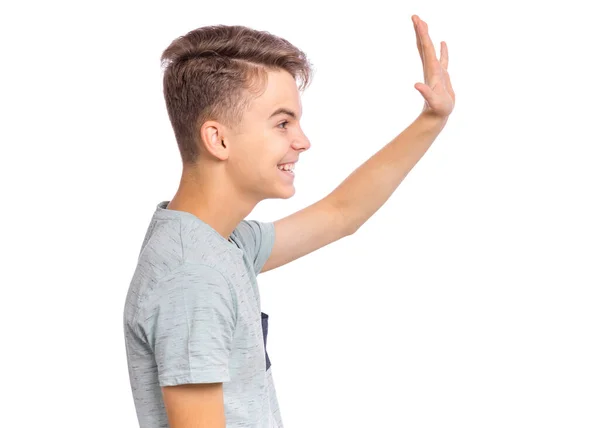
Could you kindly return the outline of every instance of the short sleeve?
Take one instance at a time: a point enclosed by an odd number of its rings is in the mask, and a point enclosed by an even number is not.
[[[244,251],[253,262],[255,274],[258,275],[271,253],[274,244],[275,234],[274,222],[262,222],[255,220],[242,220],[236,228],[234,232],[241,240]]]
[[[179,269],[158,284],[159,296],[153,306],[152,314],[143,324],[150,338],[157,366],[159,386],[163,386],[194,383],[226,382],[230,380],[229,361],[236,320],[235,304],[232,292],[225,278],[212,267],[201,265],[194,265]]]

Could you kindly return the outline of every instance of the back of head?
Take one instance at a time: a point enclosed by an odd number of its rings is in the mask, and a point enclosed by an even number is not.
[[[198,156],[198,138],[200,126],[207,120],[216,120],[235,130],[248,104],[264,90],[268,71],[280,69],[289,72],[300,84],[299,90],[303,91],[310,83],[312,75],[311,65],[303,52],[284,39],[268,33],[241,26],[216,25],[198,28],[174,40],[163,53],[161,59],[164,70],[163,89],[167,109],[184,164],[195,164]]]

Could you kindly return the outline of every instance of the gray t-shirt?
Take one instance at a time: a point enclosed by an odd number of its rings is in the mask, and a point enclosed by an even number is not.
[[[191,213],[167,209],[168,200],[157,205],[144,239],[124,307],[124,333],[130,381],[140,428],[165,428],[169,426],[162,398],[161,386],[195,383],[223,382],[226,428],[283,428],[266,347],[268,315],[261,312],[256,276],[270,255],[274,241],[274,223],[242,220],[228,240]]]

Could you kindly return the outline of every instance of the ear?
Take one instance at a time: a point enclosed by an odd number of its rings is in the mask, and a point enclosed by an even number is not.
[[[215,157],[221,160],[226,160],[229,156],[229,145],[225,140],[225,127],[221,124],[215,121],[206,121],[201,127],[199,135],[200,143],[206,151]]]

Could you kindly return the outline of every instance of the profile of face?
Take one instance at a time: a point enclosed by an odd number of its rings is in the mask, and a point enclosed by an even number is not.
[[[310,143],[300,126],[302,111],[300,95],[295,79],[287,71],[269,71],[266,89],[262,95],[251,102],[243,116],[238,132],[234,134],[230,132],[225,135],[229,143],[226,171],[236,189],[243,195],[248,195],[255,201],[272,198],[289,198],[295,194],[294,181],[295,173],[280,169],[284,163],[295,164],[302,152],[310,148]]]

